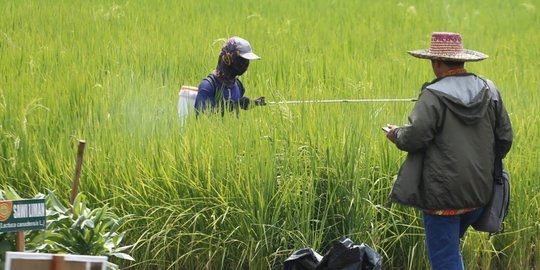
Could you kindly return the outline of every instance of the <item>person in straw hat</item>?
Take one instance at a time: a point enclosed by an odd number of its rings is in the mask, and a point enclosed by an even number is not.
[[[266,105],[265,98],[261,97],[251,101],[245,94],[245,89],[242,83],[238,78],[247,71],[251,60],[257,60],[261,58],[253,52],[250,43],[246,40],[236,36],[227,40],[221,50],[215,70],[200,83],[194,106],[197,115],[207,110],[216,111],[217,107],[223,116],[225,111],[235,111],[237,116],[240,107],[245,110],[254,106]]]
[[[401,167],[389,198],[392,202],[421,209],[426,237],[427,255],[433,269],[464,269],[460,248],[460,239],[465,233],[468,227],[478,219],[492,194],[494,163],[496,155],[505,156],[511,148],[513,135],[510,119],[493,82],[469,72],[464,68],[464,63],[483,60],[489,56],[479,52],[463,48],[462,38],[459,33],[435,32],[431,34],[431,44],[429,49],[411,51],[407,52],[415,57],[430,60],[436,79],[423,85],[418,100],[409,116],[409,124],[402,126],[388,125],[387,138],[401,150],[408,152],[407,158]],[[495,133],[498,139],[495,145]]]

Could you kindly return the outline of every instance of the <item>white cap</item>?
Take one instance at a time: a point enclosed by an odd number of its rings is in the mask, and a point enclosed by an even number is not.
[[[230,38],[233,39],[241,57],[245,59],[252,60],[257,60],[261,58],[253,52],[250,43],[246,40],[242,38],[238,37],[234,37]]]

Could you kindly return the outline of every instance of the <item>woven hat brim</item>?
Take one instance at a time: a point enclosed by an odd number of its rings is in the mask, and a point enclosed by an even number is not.
[[[446,54],[436,53],[438,54],[433,53],[428,49],[424,49],[422,50],[408,51],[409,54],[415,57],[425,59],[443,60],[448,61],[467,62],[480,61],[488,58],[488,55],[477,51],[464,49],[462,53],[456,54]]]

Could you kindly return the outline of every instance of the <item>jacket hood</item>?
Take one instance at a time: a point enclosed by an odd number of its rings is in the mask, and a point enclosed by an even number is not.
[[[487,112],[488,106],[491,99],[491,93],[484,80],[473,74],[464,74],[462,75],[457,75],[449,76],[436,80],[425,87],[425,90],[430,91],[438,97],[447,107],[452,113],[467,125],[471,125],[475,123],[480,119],[484,117]]]

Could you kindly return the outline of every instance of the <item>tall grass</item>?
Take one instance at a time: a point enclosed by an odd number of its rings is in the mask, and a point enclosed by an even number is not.
[[[125,243],[135,244],[132,254],[138,261],[131,269],[280,269],[285,258],[294,250],[310,246],[324,254],[340,236],[348,236],[357,242],[365,242],[383,254],[385,269],[428,269],[421,222],[416,211],[386,203],[394,177],[405,155],[387,142],[379,127],[388,123],[404,124],[413,103],[332,104],[269,106],[242,113],[239,118],[204,117],[181,127],[176,115],[177,89],[184,84],[197,85],[215,66],[222,40],[234,34],[248,39],[263,60],[252,63],[243,80],[251,97],[263,95],[269,100],[385,98],[406,98],[418,96],[420,84],[433,78],[429,62],[411,58],[404,51],[429,47],[429,34],[434,31],[461,31],[466,47],[488,53],[490,59],[465,66],[471,71],[494,80],[500,89],[514,125],[515,144],[505,163],[512,174],[512,203],[506,233],[487,239],[485,234],[470,231],[462,243],[467,269],[539,269],[539,192],[539,121],[538,76],[539,4],[532,2],[493,0],[478,2],[432,1],[218,1],[3,1],[0,31],[0,184],[15,186],[21,195],[29,197],[48,188],[68,199],[74,167],[77,140],[87,140],[81,187],[93,204],[110,203],[123,213],[134,214]]]

